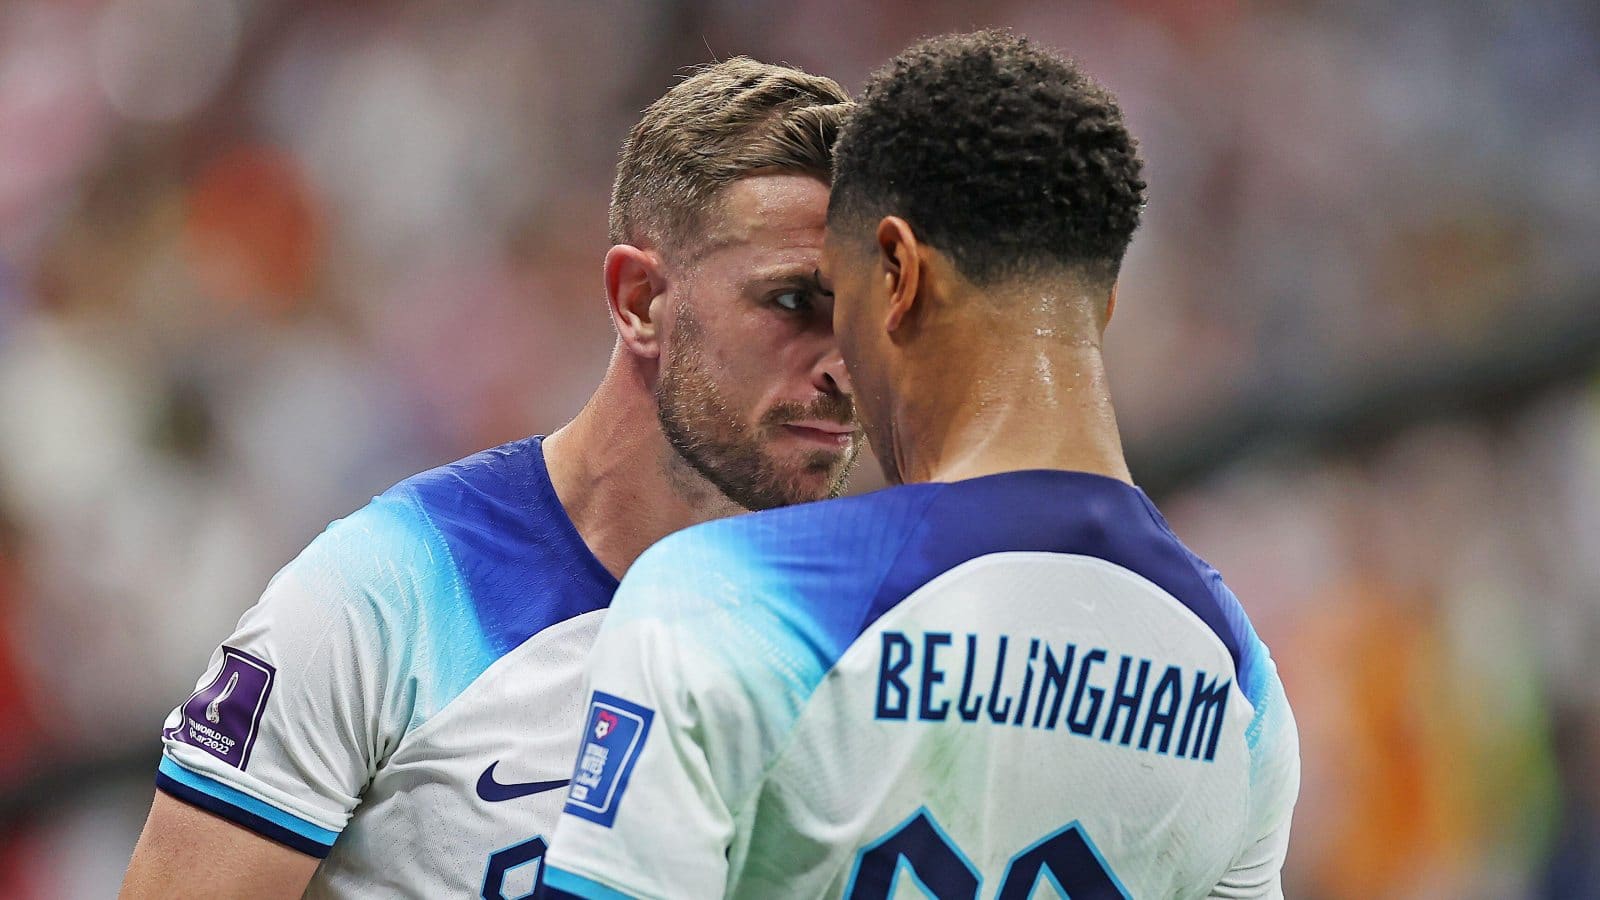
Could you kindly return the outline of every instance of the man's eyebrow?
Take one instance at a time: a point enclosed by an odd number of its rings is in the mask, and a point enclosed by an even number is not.
[[[820,283],[817,277],[818,269],[809,271],[796,267],[784,265],[757,271],[751,274],[751,283],[782,284],[803,287],[809,290],[820,290]]]

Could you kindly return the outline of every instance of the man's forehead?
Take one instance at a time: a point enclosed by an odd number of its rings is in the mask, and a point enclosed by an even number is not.
[[[706,218],[697,256],[703,257],[716,251],[749,244],[760,244],[776,248],[785,246],[820,248],[826,221],[828,187],[821,180],[809,175],[783,173],[748,176],[733,183],[721,192],[715,209]]]

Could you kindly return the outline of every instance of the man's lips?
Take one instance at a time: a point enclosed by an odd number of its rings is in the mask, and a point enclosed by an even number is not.
[[[820,420],[807,420],[785,423],[781,426],[788,434],[804,441],[835,449],[842,449],[849,446],[856,431],[854,426],[835,422]]]

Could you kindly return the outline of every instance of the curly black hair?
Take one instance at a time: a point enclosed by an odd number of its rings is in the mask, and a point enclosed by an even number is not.
[[[855,228],[885,215],[904,216],[922,239],[949,255],[964,276],[981,285],[1071,267],[1092,278],[1113,281],[1140,217],[1145,198],[1142,162],[1114,97],[1070,61],[1010,31],[993,29],[931,38],[909,47],[870,77],[836,144],[830,225]]]

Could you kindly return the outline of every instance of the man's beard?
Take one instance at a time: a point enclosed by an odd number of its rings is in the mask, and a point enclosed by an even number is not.
[[[842,495],[861,443],[859,431],[843,454],[817,449],[795,463],[782,464],[765,452],[762,432],[788,422],[814,420],[848,423],[853,422],[853,400],[843,395],[822,396],[810,404],[787,402],[776,404],[762,416],[760,426],[753,429],[723,397],[713,376],[707,371],[698,341],[700,333],[692,319],[680,313],[677,344],[671,363],[664,368],[655,390],[660,424],[670,445],[690,467],[735,503],[749,510],[761,510]],[[831,475],[822,493],[808,486],[817,475]]]

